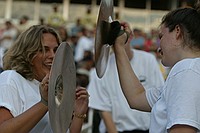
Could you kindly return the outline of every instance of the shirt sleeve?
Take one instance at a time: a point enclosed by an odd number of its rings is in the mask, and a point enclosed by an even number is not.
[[[153,106],[156,102],[158,98],[159,98],[161,93],[163,90],[164,83],[164,79],[157,62],[155,56],[152,55],[152,57],[150,61],[149,62],[149,66],[151,66],[151,70],[149,72],[149,77],[150,77],[152,78],[148,78],[149,82],[149,87],[151,88],[146,88],[146,94],[147,100],[150,106],[153,107]]]
[[[156,102],[160,96],[162,87],[157,87],[159,88],[151,88],[147,89],[145,95],[146,93],[146,97],[149,104],[152,109],[153,106]]]
[[[20,100],[20,96],[18,91],[17,90],[15,86],[14,88],[14,84],[10,84],[12,83],[7,81],[10,81],[6,78],[1,76],[0,79],[1,83],[0,84],[1,88],[0,86],[0,107],[4,107],[8,109],[14,117],[18,115],[22,112],[22,100]]]
[[[90,95],[89,106],[91,108],[104,111],[110,111],[111,105],[110,100],[108,94],[105,89],[103,81],[97,77],[96,73],[95,72],[97,71],[92,71],[90,78],[90,82],[88,86],[88,91]]]
[[[153,87],[158,89],[160,90],[164,84],[164,78],[160,69],[157,61],[155,57],[156,56],[152,56],[152,59],[149,65],[149,66],[153,66],[151,68],[150,75],[152,76],[148,76],[152,78],[149,78],[150,82]]]

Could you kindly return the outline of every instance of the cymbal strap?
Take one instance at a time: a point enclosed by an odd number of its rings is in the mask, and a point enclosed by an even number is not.
[[[101,34],[103,44],[107,44],[112,45],[114,44],[117,37],[123,34],[124,34],[125,31],[123,30],[121,30],[121,26],[119,22],[118,21],[114,21],[110,23],[106,21],[101,21],[101,29],[100,27],[101,31],[102,35]]]

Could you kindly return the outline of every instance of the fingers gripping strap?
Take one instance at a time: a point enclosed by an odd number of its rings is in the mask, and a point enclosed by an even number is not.
[[[102,42],[105,44],[113,45],[114,44],[117,37],[122,35],[122,34],[126,33],[127,37],[126,42],[125,42],[126,44],[130,35],[127,31],[121,30],[121,26],[119,22],[118,21],[114,21],[111,23],[104,21],[102,21],[101,24],[101,30]]]
[[[121,26],[119,22],[117,21],[113,21],[111,24],[111,26],[108,41],[109,39],[109,44],[112,45],[114,44],[117,37],[124,33],[121,29]]]

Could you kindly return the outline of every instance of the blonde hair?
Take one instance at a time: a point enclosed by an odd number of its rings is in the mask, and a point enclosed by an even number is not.
[[[44,51],[43,44],[42,46],[43,40],[43,34],[45,33],[49,33],[55,36],[58,44],[62,43],[61,42],[60,36],[58,34],[53,28],[43,25],[33,25],[28,29],[20,34],[18,38],[17,38],[15,42],[11,47],[5,54],[4,58],[3,59],[3,69],[6,70],[15,70],[28,80],[32,80],[34,76],[32,68],[32,60],[36,53],[41,50]]]

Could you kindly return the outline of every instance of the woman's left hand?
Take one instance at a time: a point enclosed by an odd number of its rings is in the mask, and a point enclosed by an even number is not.
[[[43,79],[40,84],[39,86],[40,90],[41,97],[46,101],[48,101],[48,90],[49,78],[49,74],[47,74]]]
[[[89,97],[89,95],[86,89],[82,87],[77,87],[76,91],[76,95],[75,104],[74,113],[79,114],[86,114],[88,109]]]

